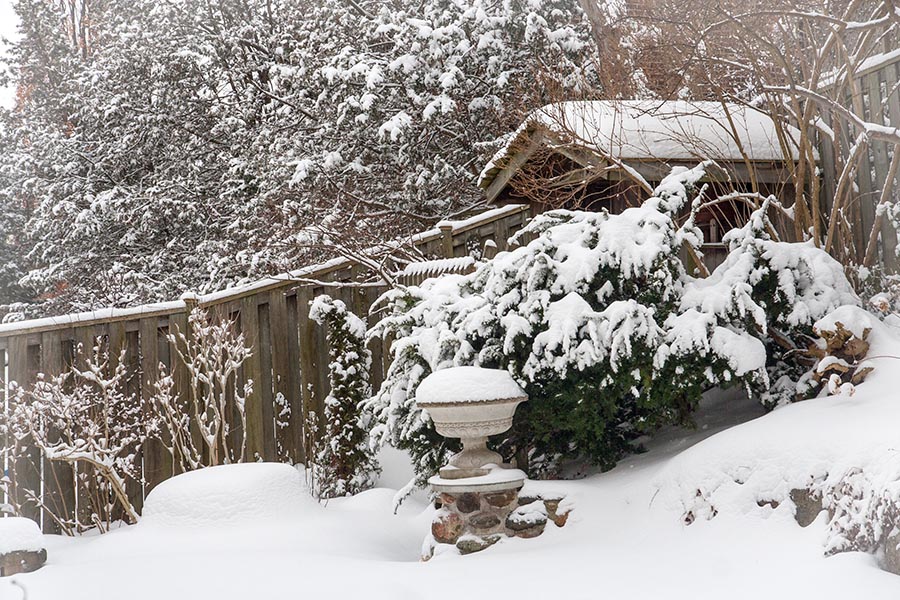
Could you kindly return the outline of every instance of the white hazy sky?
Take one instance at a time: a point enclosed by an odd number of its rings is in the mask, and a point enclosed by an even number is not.
[[[0,38],[14,38],[17,33],[17,25],[18,21],[13,8],[13,0],[0,0]],[[10,107],[14,101],[15,90],[7,88],[0,87],[0,105]],[[6,50],[6,44],[0,41],[0,54],[5,54]]]

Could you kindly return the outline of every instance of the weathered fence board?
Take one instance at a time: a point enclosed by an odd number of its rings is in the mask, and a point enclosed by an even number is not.
[[[288,412],[285,426],[283,430],[283,437],[287,451],[286,458],[295,463],[305,463],[307,458],[304,444],[303,431],[303,417],[304,413],[303,404],[300,351],[300,343],[297,307],[297,294],[291,294],[285,298],[285,318],[287,338],[287,357],[288,363],[287,380],[284,384],[284,389],[288,391],[286,398],[286,405]]]
[[[315,379],[313,375],[316,370],[316,351],[314,333],[308,314],[308,307],[313,295],[309,287],[298,288],[296,295],[297,322],[298,326],[301,391],[301,412],[298,418],[298,424],[304,430],[303,437],[303,444],[305,449],[309,434],[307,430],[306,423],[310,413],[314,412],[313,397],[314,384]]]
[[[888,98],[882,98],[887,110],[887,120],[890,126],[900,129],[900,79],[900,62],[896,62],[881,71],[884,79],[885,94],[889,94]],[[898,258],[896,254],[897,244],[897,232],[887,219],[884,219],[882,228],[883,260],[885,267],[891,272],[898,272]],[[893,156],[894,148],[888,148],[889,157]],[[895,187],[895,195],[898,193]]]
[[[262,445],[263,451],[261,455],[265,461],[274,461],[277,455],[275,429],[275,396],[273,388],[273,361],[272,350],[273,338],[277,336],[283,336],[283,333],[273,335],[271,328],[268,303],[258,305],[258,315],[259,335],[258,342],[255,347],[258,351],[260,366],[259,380],[260,392],[259,404],[262,410],[262,430],[263,434]]]
[[[248,296],[241,299],[240,320],[240,327],[246,343],[255,350],[244,364],[240,384],[250,383],[251,390],[246,399],[246,424],[247,450],[251,460],[264,455],[264,419],[261,401],[261,377],[262,369],[259,348],[259,324],[257,302],[257,296]]]
[[[10,437],[4,428],[0,428],[0,469],[5,475],[9,475],[10,469],[9,462],[10,458],[9,453]],[[8,370],[7,353],[5,348],[0,348],[0,376],[4,389],[8,391],[9,387],[9,380],[7,374]],[[0,502],[6,504],[10,504],[9,490],[4,486],[0,486]],[[0,399],[4,405],[4,409],[6,409],[6,393]]]
[[[276,458],[297,463],[294,433],[289,416],[295,393],[300,391],[294,380],[290,349],[292,337],[296,347],[296,330],[292,331],[289,323],[286,298],[280,289],[269,292],[267,317],[270,336],[272,385],[275,401],[274,411],[276,424],[275,433]]]
[[[41,484],[42,458],[38,450],[32,446],[24,449],[16,460],[11,461],[9,467],[11,475],[10,493],[20,507],[20,515],[40,521],[41,511],[33,500],[28,497],[27,490],[40,490]],[[11,382],[16,382],[20,387],[27,388],[33,381],[35,374],[31,371],[30,350],[26,334],[10,338],[8,346],[8,377]]]
[[[140,398],[142,390],[139,336],[139,331],[128,331],[123,321],[110,323],[111,339],[118,335],[118,328],[121,324],[121,329],[124,333],[125,361],[126,369],[129,374],[125,389],[130,396]],[[139,512],[143,510],[144,488],[141,482],[143,481],[143,450],[139,450],[136,460],[136,476],[134,480],[126,480],[126,492],[133,507]]]
[[[140,320],[139,325],[140,366],[141,370],[141,391],[144,412],[149,419],[155,412],[149,400],[154,396],[154,388],[159,376],[160,354],[160,333],[158,325],[159,321],[158,317],[149,317]],[[161,441],[154,439],[150,439],[143,445],[143,467],[144,489],[145,494],[173,474],[173,459]]]
[[[44,459],[42,468],[44,469],[44,503],[47,508],[43,511],[42,518],[45,532],[59,533],[60,529],[53,519],[53,514],[67,514],[74,510],[75,504],[75,471],[73,465],[57,463]],[[57,331],[42,332],[40,345],[41,357],[40,371],[48,378],[62,373],[65,367],[64,352],[61,333]]]
[[[841,216],[853,223],[853,245],[860,264],[866,251],[868,236],[874,225],[877,214],[877,206],[883,192],[893,149],[887,142],[870,140],[867,149],[862,154],[854,179],[856,188],[846,214]],[[857,74],[850,82],[850,93],[842,102],[865,121],[900,127],[900,90],[896,87],[900,72],[900,57],[895,57]],[[819,146],[823,204],[830,214],[836,190],[836,182],[845,166],[842,162],[848,157],[855,140],[845,120],[836,121],[825,114],[825,120],[835,133],[834,141],[822,135]],[[879,234],[878,262],[889,272],[898,272],[898,260],[896,255],[897,233],[887,218],[883,219]],[[894,180],[893,195],[897,198],[900,181]]]

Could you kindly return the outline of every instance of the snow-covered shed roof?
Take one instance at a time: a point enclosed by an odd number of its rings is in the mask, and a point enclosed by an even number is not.
[[[745,156],[752,161],[783,162],[784,156],[774,120],[765,113],[740,104],[702,101],[619,100],[615,101],[571,101],[551,104],[534,111],[495,154],[480,174],[479,186],[486,190],[506,166],[520,167],[512,158],[528,148],[535,132],[539,130],[550,137],[550,142],[580,147],[598,155],[628,162],[651,161],[695,161],[710,159],[726,162],[745,161]],[[796,150],[792,148],[792,158],[797,159]]]

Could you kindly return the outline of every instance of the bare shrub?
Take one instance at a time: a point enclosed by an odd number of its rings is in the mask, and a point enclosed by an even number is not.
[[[238,332],[234,322],[229,320],[214,320],[206,310],[196,307],[190,314],[187,331],[176,330],[168,335],[168,340],[175,346],[179,365],[175,368],[184,368],[187,373],[185,389],[178,389],[174,375],[160,365],[160,373],[151,402],[157,419],[155,432],[182,471],[189,471],[203,467],[245,461],[247,457],[246,400],[252,391],[254,382],[248,379],[241,389],[237,379],[238,371],[251,354],[242,333]]]
[[[84,349],[80,345],[76,350],[76,363],[84,362],[84,368],[73,366],[65,373],[50,377],[39,374],[36,383],[29,389],[12,384],[8,411],[4,413],[2,425],[7,434],[8,455],[12,461],[22,457],[29,447],[37,448],[51,465],[63,465],[61,469],[53,467],[47,470],[47,477],[66,478],[74,484],[73,506],[63,500],[50,502],[40,489],[28,489],[18,485],[16,495],[9,495],[13,511],[19,512],[24,501],[33,502],[44,510],[63,532],[71,535],[93,528],[106,532],[115,521],[137,522],[139,516],[126,491],[129,482],[140,482],[140,450],[147,438],[148,428],[143,419],[140,399],[127,392],[128,375],[123,354],[115,361],[97,345],[88,357],[83,357]]]

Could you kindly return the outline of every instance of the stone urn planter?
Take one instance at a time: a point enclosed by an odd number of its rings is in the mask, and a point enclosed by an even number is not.
[[[428,482],[437,496],[438,510],[432,523],[431,537],[427,539],[423,551],[423,558],[430,558],[439,544],[453,544],[462,555],[484,550],[504,537],[517,535],[515,529],[521,519],[511,513],[519,509],[518,493],[525,483],[525,472],[502,464],[501,456],[485,447],[488,436],[503,433],[511,427],[516,407],[527,400],[527,395],[506,371],[471,367],[457,367],[434,372],[419,384],[415,403],[429,414],[439,434],[449,438],[460,438],[464,448]],[[535,525],[530,522],[520,529],[536,532]],[[542,530],[547,516],[542,516],[543,521],[537,526]]]
[[[438,433],[445,437],[462,439],[463,450],[451,458],[448,465],[441,469],[440,478],[451,480],[489,475],[491,471],[487,465],[501,465],[502,459],[499,454],[486,448],[487,436],[499,434],[510,429],[516,408],[521,403],[527,401],[527,395],[506,371],[473,367],[457,367],[436,371],[421,382],[416,392],[416,404],[430,415]]]

